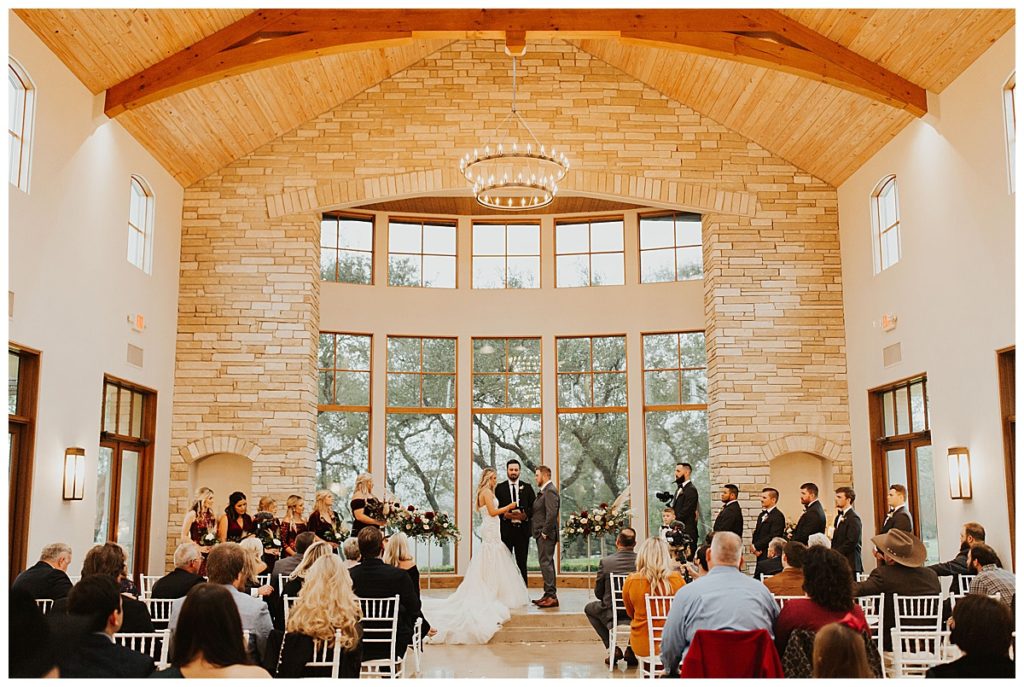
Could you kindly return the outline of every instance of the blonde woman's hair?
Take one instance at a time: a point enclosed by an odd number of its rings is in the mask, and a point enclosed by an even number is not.
[[[313,510],[319,513],[324,520],[334,521],[333,511],[326,504],[326,499],[334,494],[329,490],[321,490],[316,492],[314,506]]]
[[[672,593],[669,578],[672,571],[671,558],[669,547],[666,541],[660,538],[648,537],[638,548],[636,554],[636,570],[649,583],[651,595],[665,595]]]
[[[475,508],[478,508],[480,505],[479,501],[480,495],[485,488],[489,488],[489,483],[490,476],[498,474],[494,468],[487,467],[482,471],[475,494]]]
[[[355,480],[353,494],[359,493],[370,494],[372,493],[369,487],[373,480],[372,474],[366,473],[360,473]]]
[[[257,577],[260,573],[260,566],[263,564],[262,557],[264,550],[262,543],[257,537],[250,537],[242,540],[239,544],[244,552],[245,556],[245,566],[244,564],[245,580],[249,583],[254,585],[257,581]]]
[[[194,511],[198,516],[203,508],[203,504],[208,497],[214,494],[213,490],[207,487],[202,487],[197,490],[191,509],[193,511]]]
[[[295,510],[298,505],[303,502],[303,498],[301,496],[292,494],[286,499],[286,519],[295,517]]]
[[[258,506],[258,511],[263,512],[268,511],[270,506],[276,505],[276,500],[269,496],[264,496],[260,498]]]
[[[404,533],[399,532],[389,536],[384,555],[384,563],[397,567],[401,562],[414,560],[409,551],[408,538]]]
[[[306,575],[301,594],[290,609],[286,628],[287,632],[298,633],[333,644],[336,628],[341,630],[340,646],[347,651],[353,648],[360,642],[361,631],[359,625],[361,618],[360,606],[352,590],[352,581],[345,565],[338,556],[326,555],[317,559]],[[314,544],[307,552],[311,551],[318,544]]]
[[[296,568],[289,577],[289,579],[306,578],[310,569],[316,561],[325,556],[333,554],[333,549],[330,544],[324,541],[316,541],[307,548],[302,559]]]

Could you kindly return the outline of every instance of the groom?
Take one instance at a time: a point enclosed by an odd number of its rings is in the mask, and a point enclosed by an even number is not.
[[[500,524],[501,539],[513,554],[525,584],[527,581],[527,563],[529,544],[532,533],[530,522],[535,497],[532,487],[527,483],[520,480],[521,464],[516,458],[507,461],[506,468],[508,480],[497,485],[495,492],[499,508],[518,501],[519,507],[503,515]]]
[[[559,606],[556,594],[556,580],[554,564],[554,555],[558,537],[559,518],[558,513],[560,500],[558,492],[551,480],[551,471],[549,467],[542,465],[536,469],[535,476],[539,490],[533,506],[531,527],[533,535],[537,542],[539,563],[544,585],[544,596],[532,602],[542,608],[550,608]]]

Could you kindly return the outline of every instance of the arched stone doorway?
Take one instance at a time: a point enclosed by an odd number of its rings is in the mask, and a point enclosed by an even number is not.
[[[249,502],[249,513],[255,513],[259,496],[252,493],[252,460],[245,456],[231,453],[215,453],[200,459],[193,463],[190,470],[190,491],[193,495],[201,487],[207,487],[213,490],[215,495],[214,514],[219,517],[226,506],[229,494],[235,491],[241,491],[247,495]]]

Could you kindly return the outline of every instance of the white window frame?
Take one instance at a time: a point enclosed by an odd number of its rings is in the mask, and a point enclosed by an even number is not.
[[[895,174],[888,174],[880,180],[871,193],[870,202],[870,209],[872,225],[872,241],[874,261],[874,271],[876,275],[900,262],[902,258],[901,219],[899,211],[898,186]],[[882,226],[882,205],[881,194],[891,182],[893,186],[893,206],[895,222],[888,226]],[[883,234],[895,230],[897,254],[888,264],[883,264]]]
[[[9,78],[14,77],[20,82],[24,101],[22,109],[21,128],[20,132],[9,131],[9,145],[12,138],[17,138],[20,142],[20,155],[18,163],[16,177],[12,176],[10,172],[13,148],[9,149],[8,167],[10,184],[28,194],[31,168],[31,163],[34,138],[34,120],[36,100],[36,87],[27,71],[15,58],[9,56]],[[13,107],[15,103],[9,103],[7,107]]]
[[[152,264],[153,242],[155,210],[155,195],[151,186],[143,176],[136,174],[130,175],[129,192],[128,217],[128,233],[129,241],[127,245],[127,259],[130,264],[140,269],[147,274],[152,274]],[[144,208],[143,227],[135,227],[131,222],[132,185],[138,184],[146,199],[146,207]],[[143,233],[143,253],[140,265],[133,261],[130,251],[131,244],[130,239],[133,232]]]
[[[1007,160],[1008,187],[1010,195],[1015,193],[1015,135],[1016,131],[1015,122],[1015,72],[1013,72],[1004,84],[1002,90],[1003,107]]]

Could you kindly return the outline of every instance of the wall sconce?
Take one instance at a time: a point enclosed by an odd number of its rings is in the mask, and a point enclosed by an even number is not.
[[[972,481],[970,465],[970,455],[967,447],[954,447],[948,449],[948,467],[950,498],[955,499],[972,499]]]
[[[63,500],[82,500],[84,496],[85,468],[85,449],[77,447],[66,448],[64,460],[63,495]]]

